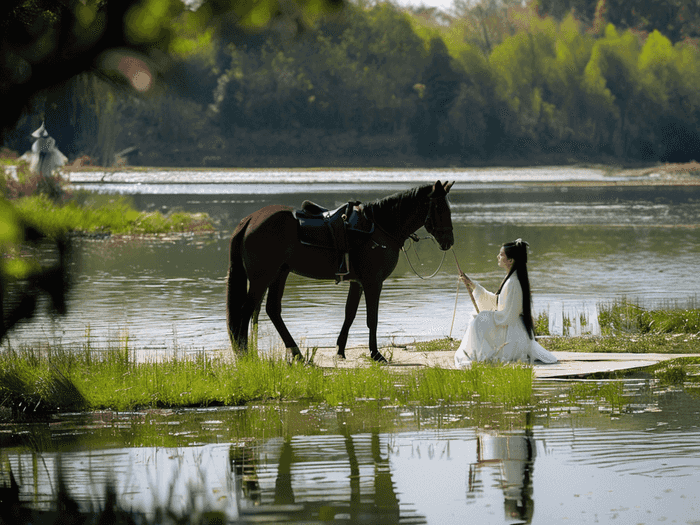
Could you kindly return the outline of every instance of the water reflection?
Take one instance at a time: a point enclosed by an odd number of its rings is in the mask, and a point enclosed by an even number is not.
[[[425,518],[409,510],[401,511],[387,454],[382,452],[382,445],[387,439],[375,431],[367,435],[351,435],[348,431],[336,436],[314,437],[290,436],[268,442],[254,454],[247,455],[252,462],[242,468],[246,473],[248,491],[256,495],[241,506],[241,514],[245,517],[251,510],[250,502],[264,509],[265,514],[284,514],[284,520],[297,521],[320,520],[349,520],[353,523],[361,522],[382,523],[425,523]],[[253,478],[254,488],[249,488]]]
[[[506,521],[515,520],[521,523],[530,523],[534,514],[533,488],[532,484],[536,451],[536,443],[529,430],[523,435],[495,435],[491,433],[478,433],[476,446],[477,450],[476,462],[469,466],[469,488],[467,498],[469,502],[477,501],[479,492],[483,492],[483,485],[489,480],[503,491],[504,501],[504,512]]]
[[[56,465],[60,456],[70,492],[84,505],[99,504],[104,484],[112,480],[123,503],[136,509],[164,500],[187,506],[192,482],[197,487],[196,500],[247,522],[304,522],[333,519],[377,523],[562,523],[693,521],[700,501],[700,400],[691,388],[664,385],[642,376],[622,381],[549,381],[537,383],[537,400],[530,408],[511,410],[478,404],[425,407],[395,407],[366,403],[335,409],[297,404],[272,405],[249,408],[59,416],[49,422],[1,426],[0,480],[6,479],[11,468],[22,485],[22,497],[38,506],[48,504],[56,489]],[[619,397],[605,396],[612,384]]]

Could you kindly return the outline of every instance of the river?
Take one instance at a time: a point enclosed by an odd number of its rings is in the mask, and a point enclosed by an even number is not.
[[[502,242],[522,237],[530,243],[530,268],[535,313],[548,313],[551,333],[561,333],[571,322],[570,333],[597,333],[597,307],[626,297],[648,307],[682,305],[696,303],[700,280],[696,262],[700,248],[697,239],[700,216],[700,187],[696,185],[648,185],[648,180],[613,179],[601,170],[568,168],[419,171],[384,170],[380,171],[309,170],[285,171],[72,173],[75,187],[129,196],[141,210],[206,212],[218,222],[219,232],[213,235],[179,236],[167,239],[115,238],[79,241],[68,315],[57,319],[44,314],[12,332],[9,343],[84,344],[88,338],[93,348],[128,341],[132,348],[149,352],[220,350],[227,347],[224,294],[229,235],[240,219],[264,205],[275,203],[299,206],[305,198],[332,207],[352,199],[369,201],[436,179],[457,181],[450,194],[455,232],[455,250],[463,270],[490,289],[498,288],[502,275],[494,260]],[[460,339],[474,310],[463,288],[457,298],[456,268],[451,253],[433,279],[419,279],[403,254],[393,275],[385,283],[380,303],[379,344],[404,343],[448,336]],[[333,346],[343,318],[347,285],[290,276],[283,299],[283,316],[298,343],[309,346]],[[407,255],[417,272],[425,277],[439,268],[443,254],[430,239],[414,244],[406,242]],[[363,303],[348,340],[351,346],[367,344]],[[263,312],[261,323],[261,349],[282,344]]]
[[[22,487],[22,497],[41,509],[53,499],[59,457],[71,492],[85,506],[101,503],[106,483],[114,484],[122,506],[149,513],[157,501],[182,512],[211,506],[244,522],[493,523],[697,523],[700,518],[698,459],[700,416],[696,383],[669,386],[645,374],[618,381],[537,381],[535,406],[507,410],[485,404],[401,408],[370,401],[337,408],[294,403],[217,409],[62,414],[49,420],[0,426],[0,475],[13,471]],[[535,312],[548,312],[552,331],[564,331],[564,317],[573,321],[572,333],[597,333],[595,314],[602,303],[628,298],[648,307],[697,305],[700,210],[699,185],[649,184],[650,179],[613,179],[601,169],[542,168],[522,170],[370,171],[328,170],[74,174],[75,186],[129,197],[143,210],[208,212],[219,224],[218,234],[152,239],[117,238],[80,240],[68,316],[54,319],[45,314],[14,330],[5,345],[127,345],[144,354],[227,349],[223,292],[229,234],[243,216],[271,202],[298,206],[304,198],[332,207],[350,199],[371,200],[435,179],[458,180],[450,195],[458,258],[464,270],[492,290],[503,278],[495,260],[500,243],[520,237],[529,242]],[[380,344],[461,335],[473,311],[465,292],[460,293],[453,325],[457,287],[455,264],[448,258],[434,279],[419,280],[403,257],[385,286],[380,305]],[[282,311],[294,336],[306,345],[332,346],[341,324],[347,285],[294,278],[289,280]],[[442,255],[428,239],[407,250],[417,272],[428,275],[439,266]],[[350,345],[367,344],[362,309],[351,334]],[[263,314],[262,349],[281,343]]]

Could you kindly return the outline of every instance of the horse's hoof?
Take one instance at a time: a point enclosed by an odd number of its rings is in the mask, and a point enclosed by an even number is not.
[[[302,354],[297,346],[292,348],[287,348],[287,358],[288,362],[293,363],[303,363],[304,359]]]
[[[373,360],[380,364],[388,364],[388,362],[384,356],[379,352],[377,352],[371,355],[371,356]]]

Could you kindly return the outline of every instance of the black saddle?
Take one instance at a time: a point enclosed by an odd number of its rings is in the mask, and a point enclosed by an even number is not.
[[[340,252],[346,252],[357,244],[358,240],[367,236],[374,231],[374,223],[364,216],[360,202],[352,201],[331,210],[306,199],[302,204],[301,209],[295,210],[294,214],[298,222],[299,239],[302,244],[325,248],[330,248]],[[346,242],[338,242],[342,228],[342,233],[348,234]]]

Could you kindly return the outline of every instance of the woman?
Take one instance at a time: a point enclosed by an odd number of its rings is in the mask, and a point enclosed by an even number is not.
[[[557,363],[556,357],[535,341],[531,307],[530,285],[527,268],[527,243],[519,239],[502,245],[497,257],[498,265],[506,270],[507,274],[496,294],[487,291],[480,285],[461,273],[460,278],[474,296],[480,312],[470,324],[455,356],[455,367],[468,367],[471,361],[525,361],[531,363],[537,360],[547,363]]]

